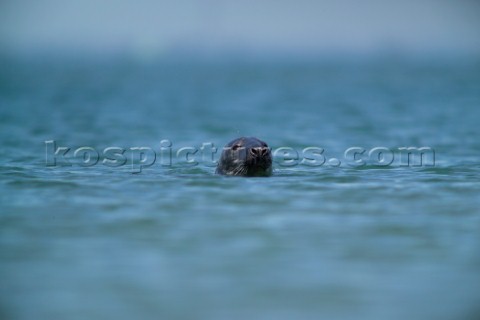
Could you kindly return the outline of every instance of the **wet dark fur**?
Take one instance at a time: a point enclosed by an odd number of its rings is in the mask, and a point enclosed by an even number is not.
[[[242,137],[232,141],[225,146],[217,166],[216,173],[218,174],[236,176],[270,176],[272,173],[272,158],[270,149],[266,143],[254,137]]]

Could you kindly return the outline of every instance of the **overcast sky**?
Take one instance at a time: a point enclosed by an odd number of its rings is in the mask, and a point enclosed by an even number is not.
[[[366,0],[333,0],[329,1],[313,0],[182,0],[175,1],[81,0],[76,1],[64,0],[0,0],[0,45],[4,48],[27,50],[45,49],[90,50],[131,50],[135,52],[159,54],[177,49],[224,51],[240,50],[256,52],[357,52],[364,53],[386,50],[412,53],[437,52],[441,53],[480,54],[480,0]]]

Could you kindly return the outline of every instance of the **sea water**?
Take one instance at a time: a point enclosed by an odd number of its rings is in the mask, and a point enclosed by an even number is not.
[[[353,59],[231,60],[160,59],[146,62],[127,58],[89,58],[3,57],[0,61],[0,176],[0,318],[5,319],[460,319],[478,319],[480,296],[480,64],[475,61],[447,60]],[[267,142],[275,153],[274,173],[269,179],[215,176],[214,160],[202,158],[202,144],[217,149],[215,160],[226,143],[239,136],[255,136]],[[428,148],[423,162],[401,162],[402,150],[409,148]],[[323,152],[314,165],[302,162],[305,147]],[[114,165],[104,164],[106,147],[123,151]],[[353,156],[344,152],[352,148],[361,151]]]

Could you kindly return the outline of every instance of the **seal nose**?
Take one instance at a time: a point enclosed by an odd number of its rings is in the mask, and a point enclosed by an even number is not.
[[[257,148],[252,148],[250,149],[250,153],[253,157],[257,158],[258,157],[263,157],[267,155],[269,150],[268,147],[255,147]]]

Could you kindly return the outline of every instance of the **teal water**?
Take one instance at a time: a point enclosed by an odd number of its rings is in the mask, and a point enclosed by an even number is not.
[[[480,139],[480,63],[466,61],[356,61],[348,60],[235,62],[174,60],[142,63],[126,59],[16,59],[3,57],[0,61],[0,174],[0,318],[6,319],[373,319],[477,319],[480,315]],[[93,166],[46,166],[46,141],[55,140],[58,145],[75,149],[86,145],[99,151],[111,146],[125,148],[128,157],[131,147],[150,147],[160,156],[160,140],[170,139],[173,151],[211,141],[218,148],[240,135],[257,136],[274,148],[289,147],[299,150],[310,146],[323,148],[326,159],[337,157],[342,165],[284,167],[277,162],[271,178],[228,178],[214,175],[214,167],[205,161],[193,167],[175,158],[171,167],[158,162],[134,175],[129,159],[126,166],[108,167],[100,163]],[[350,147],[374,148],[429,147],[435,150],[435,166],[368,165],[357,167],[345,165],[343,152]]]

